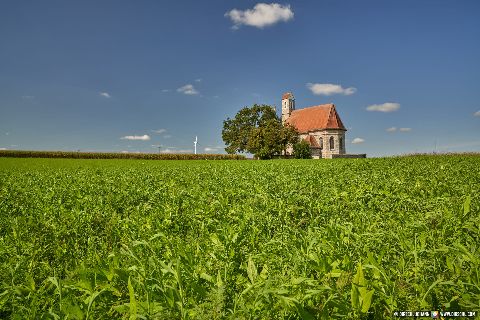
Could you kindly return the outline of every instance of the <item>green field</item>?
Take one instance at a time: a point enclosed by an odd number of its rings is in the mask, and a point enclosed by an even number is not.
[[[377,159],[242,161],[177,161],[28,159],[0,158],[0,318],[27,319],[136,319],[268,319],[391,318],[393,310],[431,310],[441,304],[450,310],[480,310],[480,156],[425,156]]]

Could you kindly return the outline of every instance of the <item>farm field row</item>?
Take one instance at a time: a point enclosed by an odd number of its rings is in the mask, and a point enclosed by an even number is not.
[[[169,161],[0,158],[0,318],[30,319],[47,318],[90,319],[119,318],[169,319],[270,319],[391,318],[394,310],[433,310],[442,305],[448,310],[480,310],[480,156],[457,155],[372,159],[239,161]]]

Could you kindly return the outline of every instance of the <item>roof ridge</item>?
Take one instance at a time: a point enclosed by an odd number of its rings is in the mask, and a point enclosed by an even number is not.
[[[312,106],[302,108],[293,110],[292,112],[306,110],[313,108],[322,107],[330,107],[334,105],[330,103],[328,104],[324,104]]]
[[[312,131],[328,129],[333,129],[346,130],[333,103],[307,107],[302,109],[293,110],[287,122],[295,126],[299,132],[304,133]]]

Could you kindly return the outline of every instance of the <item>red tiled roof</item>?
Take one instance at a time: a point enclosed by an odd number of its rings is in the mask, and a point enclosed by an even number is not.
[[[292,111],[291,116],[285,121],[297,128],[300,133],[305,133],[325,129],[337,129],[346,131],[346,130],[335,108],[334,104],[323,104],[325,105],[320,105]]]
[[[285,99],[293,98],[293,94],[289,92],[285,93],[282,95],[282,100]]]

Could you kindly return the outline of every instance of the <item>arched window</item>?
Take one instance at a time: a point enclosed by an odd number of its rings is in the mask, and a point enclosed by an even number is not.
[[[323,139],[321,136],[319,140],[320,144],[320,149],[323,149]]]
[[[344,148],[343,138],[341,137],[340,136],[339,143],[339,148],[341,152]]]
[[[330,150],[333,150],[334,148],[334,138],[332,135],[329,139]]]

